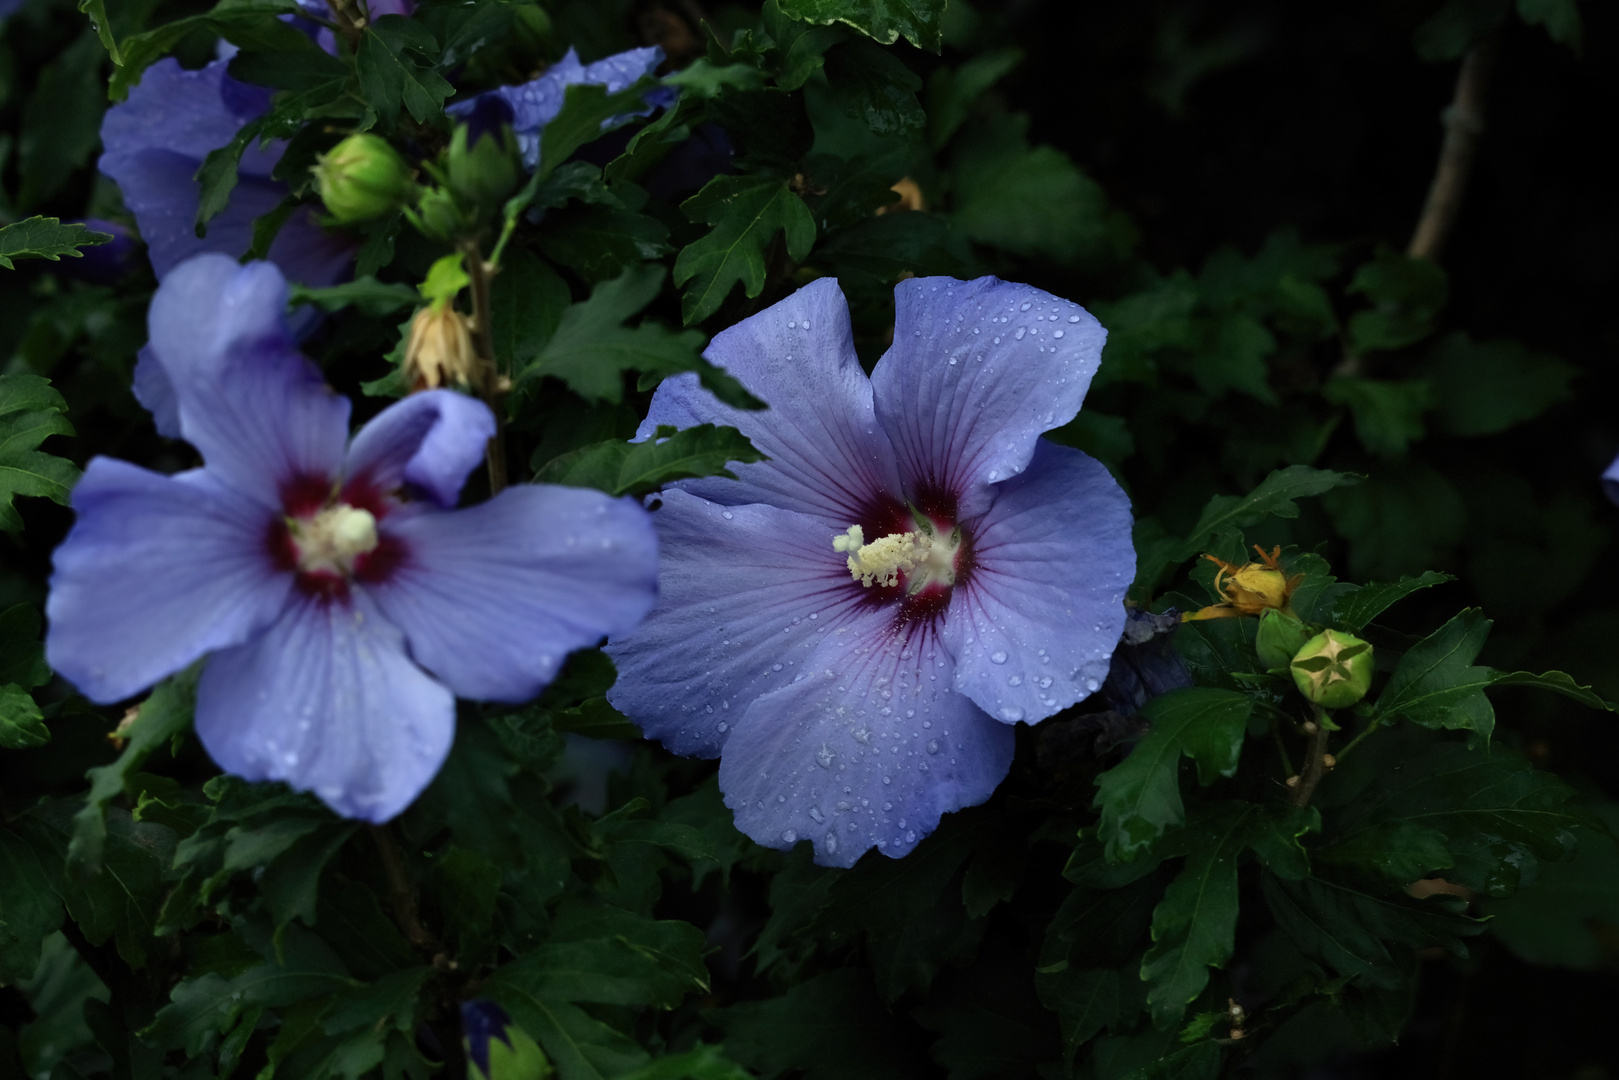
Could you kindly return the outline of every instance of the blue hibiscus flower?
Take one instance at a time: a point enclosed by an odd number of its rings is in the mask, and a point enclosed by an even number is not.
[[[77,522],[54,556],[46,650],[52,666],[98,703],[125,699],[209,653],[196,704],[196,733],[222,769],[250,780],[279,780],[316,795],[341,814],[382,822],[400,812],[434,776],[454,738],[454,697],[525,701],[550,681],[568,652],[629,629],[649,610],[655,594],[656,536],[647,514],[632,501],[582,489],[519,485],[471,508],[455,509],[464,479],[482,459],[495,419],[483,403],[445,390],[414,395],[386,409],[349,441],[349,405],[296,350],[285,320],[287,284],[275,266],[205,254],[173,268],[154,296],[149,318],[152,354],[174,392],[179,430],[206,461],[202,468],[167,477],[106,457],[92,460],[72,496]]]
[[[722,405],[685,374],[666,381],[656,394],[641,436],[664,424],[724,423],[739,427],[770,460],[732,467],[737,477],[685,481],[663,495],[659,603],[641,628],[608,644],[621,673],[611,702],[676,753],[721,757],[719,783],[742,831],[770,847],[812,841],[817,862],[848,867],[871,847],[899,857],[935,828],[942,814],[986,799],[1010,768],[1014,724],[1047,718],[1099,689],[1125,620],[1123,597],[1135,570],[1128,499],[1099,462],[1038,437],[1075,416],[1098,364],[1106,331],[1083,308],[1031,287],[985,278],[969,282],[934,277],[900,283],[893,345],[868,378],[856,358],[846,304],[835,281],[821,280],[717,336],[706,353],[771,407],[748,413]]]

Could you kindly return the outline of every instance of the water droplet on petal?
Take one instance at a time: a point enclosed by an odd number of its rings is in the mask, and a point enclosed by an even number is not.
[[[1017,722],[1022,720],[1024,716],[1024,710],[1016,706],[1007,705],[1000,708],[999,713],[1000,717],[1007,722]]]
[[[786,829],[781,835],[783,841],[789,844],[795,843],[797,838],[796,832],[791,829]]]
[[[1008,653],[998,650],[991,654],[989,658],[991,662],[998,665],[1003,664],[1008,660]]]
[[[728,520],[732,520],[734,516],[732,512],[728,511],[723,511],[721,515],[723,519]]]
[[[937,740],[930,739],[926,744],[926,749],[929,754],[937,754],[940,748]]]
[[[1059,329],[1059,330],[1054,331],[1052,336],[1055,338],[1062,338],[1064,335],[1064,331]]]
[[[824,817],[821,811],[816,807],[812,806],[809,810],[809,814],[813,820],[819,824],[824,821]]]
[[[1023,681],[1023,676],[1015,674],[1009,677],[1008,682],[1009,685],[1015,687],[1022,685]]]

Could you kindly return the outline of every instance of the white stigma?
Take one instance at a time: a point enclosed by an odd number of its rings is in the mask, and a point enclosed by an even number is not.
[[[955,578],[954,561],[959,545],[959,534],[953,535],[948,541],[940,542],[930,532],[921,531],[889,534],[867,544],[861,526],[855,525],[832,539],[834,550],[848,555],[846,564],[853,578],[866,588],[876,583],[889,588],[898,585],[901,572],[911,576],[909,592],[916,593],[934,582],[953,586]]]
[[[351,575],[357,557],[376,549],[378,542],[376,519],[369,511],[345,504],[321,509],[310,518],[289,520],[288,527],[297,551],[298,568],[300,572]]]

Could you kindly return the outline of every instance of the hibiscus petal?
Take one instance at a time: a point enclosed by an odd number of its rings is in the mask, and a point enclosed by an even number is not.
[[[1616,458],[1602,475],[1604,490],[1610,500],[1619,505],[1619,458]]]
[[[818,864],[848,867],[873,845],[891,857],[903,856],[938,825],[941,814],[985,801],[1008,771],[1014,750],[1013,730],[988,718],[970,700],[950,688],[951,663],[948,652],[927,627],[895,633],[887,612],[869,611],[844,633],[827,635],[796,683],[756,700],[743,715],[725,747],[718,779],[739,828],[764,846],[789,848],[800,839],[812,840]]]
[[[356,436],[348,452],[345,473],[351,483],[364,484],[387,493],[407,483],[422,491],[441,507],[454,507],[468,473],[484,458],[487,445],[496,430],[495,418],[485,403],[451,390],[433,390],[413,395],[389,407],[368,423]]]
[[[137,400],[152,414],[156,430],[165,437],[177,439],[181,437],[178,404],[173,383],[149,344],[138,349],[137,361],[133,374],[133,393]]]
[[[95,458],[72,494],[77,523],[53,555],[55,569],[46,608],[49,624],[46,645],[48,662],[90,698],[103,704],[128,697],[214,650],[242,643],[274,619],[284,606],[293,578],[274,569],[265,545],[273,515],[222,485],[202,470],[168,478],[113,459]]]
[[[941,633],[956,661],[954,686],[991,715],[1007,723],[1042,720],[1090,695],[1104,680],[1125,622],[1124,596],[1135,574],[1129,500],[1102,465],[1080,452],[1039,439],[1027,471],[992,487],[996,499],[984,517],[966,524],[974,539],[976,565],[968,582],[957,588]]]
[[[895,341],[872,373],[876,413],[898,456],[900,471],[911,491],[930,486],[959,495],[961,517],[981,514],[993,496],[982,486],[1016,475],[1028,465],[1038,434],[1072,420],[1098,367],[1106,332],[1084,308],[1035,288],[987,277],[964,283],[950,278],[909,279],[897,285]]]
[[[606,647],[620,674],[608,697],[615,706],[676,754],[718,757],[732,727],[753,699],[789,684],[821,640],[863,609],[864,594],[831,544],[832,531],[818,520],[762,504],[726,508],[675,489],[664,493],[662,508],[654,514],[660,545],[658,602],[644,623]]]
[[[510,488],[486,503],[460,511],[385,518],[384,533],[398,540],[408,554],[384,582],[366,585],[382,613],[406,632],[412,656],[462,697],[523,702],[551,681],[567,652],[596,644],[604,635],[627,632],[650,610],[656,594],[657,538],[647,514],[631,499],[614,499],[594,490],[539,485]]]
[[[223,255],[202,255],[177,266],[155,293],[148,316],[152,350],[168,376],[177,400],[181,435],[200,451],[211,470],[225,482],[269,506],[280,507],[280,489],[296,479],[334,477],[343,461],[350,406],[348,399],[329,390],[318,371],[294,349],[285,322],[286,282],[275,265],[261,261],[241,266]]]
[[[648,438],[660,423],[683,427],[713,422],[740,429],[770,461],[729,466],[739,479],[711,478],[681,482],[681,487],[710,500],[731,505],[761,502],[820,517],[837,532],[865,519],[863,509],[879,494],[900,495],[892,448],[875,421],[871,386],[855,354],[846,302],[834,279],[821,279],[714,337],[705,354],[770,406],[764,411],[739,410],[720,403],[689,373],[664,380],[636,437]]]
[[[435,776],[453,741],[455,719],[453,694],[407,659],[402,633],[369,607],[363,595],[356,593],[354,606],[301,596],[264,634],[248,644],[214,655],[207,665],[198,688],[195,729],[208,752],[225,771],[252,781],[283,781],[299,790],[311,791],[337,813],[380,823],[400,813]]]

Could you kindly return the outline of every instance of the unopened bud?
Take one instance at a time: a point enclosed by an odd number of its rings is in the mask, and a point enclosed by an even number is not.
[[[1298,689],[1309,701],[1326,708],[1343,708],[1359,702],[1368,691],[1373,673],[1373,651],[1369,643],[1346,633],[1329,629],[1310,639],[1293,658],[1290,669]]]
[[[1302,621],[1291,612],[1275,608],[1267,608],[1261,612],[1255,643],[1257,654],[1263,668],[1267,670],[1285,668],[1310,635]]]
[[[414,189],[411,171],[404,160],[387,141],[372,133],[358,133],[345,138],[326,154],[319,157],[312,169],[320,195],[327,210],[340,223],[353,223],[376,219],[403,207],[410,199]]]
[[[443,386],[479,385],[481,370],[468,319],[449,304],[433,304],[418,310],[411,323],[404,361],[405,377],[413,392]]]

